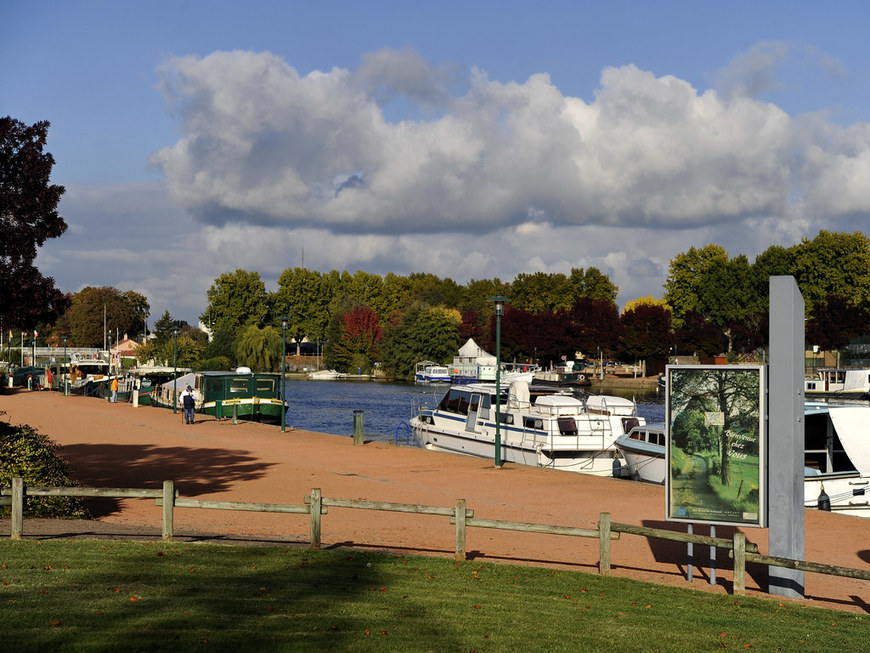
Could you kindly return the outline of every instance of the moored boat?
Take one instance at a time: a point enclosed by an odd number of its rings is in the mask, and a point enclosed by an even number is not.
[[[424,361],[416,364],[415,377],[415,381],[421,383],[448,383],[452,380],[447,367],[430,361]]]
[[[666,446],[666,435],[663,423],[636,426],[629,432],[620,436],[616,441],[616,445],[625,459],[628,475],[633,479],[664,485],[667,471],[665,458]]]
[[[494,458],[496,427],[496,399],[499,403],[500,424],[499,429],[501,458],[505,462],[607,476],[620,476],[625,472],[624,463],[615,446],[616,438],[645,421],[637,415],[636,405],[628,399],[606,396],[578,396],[571,392],[558,392],[533,388],[527,382],[517,381],[496,391],[495,384],[453,385],[435,408],[423,407],[411,421],[411,427],[419,443],[427,449],[490,458]]]
[[[319,370],[308,374],[307,378],[311,380],[335,380],[344,378],[346,375],[333,369],[328,370]]]
[[[870,403],[870,369],[852,369],[831,368],[818,370],[815,375],[806,377],[803,384],[806,400],[819,400],[834,401],[840,403]]]
[[[195,412],[214,416],[219,419],[235,416],[242,419],[273,423],[277,423],[281,421],[282,406],[286,407],[286,401],[281,398],[280,373],[255,373],[246,368],[240,368],[234,372],[210,371],[190,373],[160,385],[152,398],[153,403],[165,407],[181,406],[180,395],[189,384],[193,388],[196,396]]]

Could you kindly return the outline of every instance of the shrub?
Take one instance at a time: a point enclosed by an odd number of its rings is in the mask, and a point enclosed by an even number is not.
[[[0,417],[0,487],[10,488],[12,477],[22,477],[26,486],[72,486],[67,463],[57,456],[58,446],[46,436],[27,425],[13,426]],[[87,515],[79,499],[71,497],[41,497],[26,499],[24,515],[30,517],[85,518]],[[9,517],[11,513],[10,506],[2,506],[0,510],[0,516]]]

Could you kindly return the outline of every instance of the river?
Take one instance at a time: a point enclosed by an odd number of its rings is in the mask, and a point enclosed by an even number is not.
[[[367,440],[394,442],[397,436],[404,445],[407,438],[407,429],[402,423],[407,424],[422,403],[432,406],[438,403],[447,389],[447,385],[422,385],[381,382],[336,380],[331,382],[287,379],[288,408],[287,425],[298,429],[351,437],[354,429],[354,410],[363,411],[364,433]],[[649,422],[664,421],[663,395],[655,390],[639,392],[629,390],[618,394],[635,399],[638,405],[638,413]]]

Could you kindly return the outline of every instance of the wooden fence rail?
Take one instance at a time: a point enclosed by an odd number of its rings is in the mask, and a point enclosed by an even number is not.
[[[474,511],[467,508],[465,499],[457,499],[455,506],[450,507],[322,497],[321,490],[315,487],[303,500],[303,505],[237,502],[180,498],[172,481],[164,481],[162,489],[54,487],[25,487],[21,478],[12,478],[12,488],[0,488],[0,505],[12,505],[11,540],[21,540],[23,533],[23,509],[25,497],[56,496],[154,499],[157,505],[162,507],[162,536],[165,541],[173,538],[174,508],[213,509],[298,514],[309,514],[309,545],[313,550],[321,547],[321,516],[328,513],[329,507],[446,516],[455,528],[455,555],[458,560],[466,560],[466,532],[469,527],[488,528],[554,535],[599,538],[598,573],[609,576],[611,565],[611,541],[619,539],[621,533],[727,549],[734,562],[733,593],[745,594],[745,566],[748,562],[870,581],[870,571],[758,554],[758,545],[746,542],[744,532],[735,532],[733,539],[720,538],[613,522],[609,513],[601,513],[597,528],[586,528],[474,518]]]

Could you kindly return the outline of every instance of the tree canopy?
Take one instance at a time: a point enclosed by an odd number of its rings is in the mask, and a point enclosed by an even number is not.
[[[67,306],[67,297],[56,287],[53,278],[43,276],[33,264],[39,248],[49,239],[61,236],[67,230],[67,224],[56,210],[65,187],[49,183],[54,160],[51,154],[43,151],[50,122],[42,121],[29,126],[8,116],[0,119],[0,228],[0,309],[4,325],[28,329],[40,322],[54,323]]]

